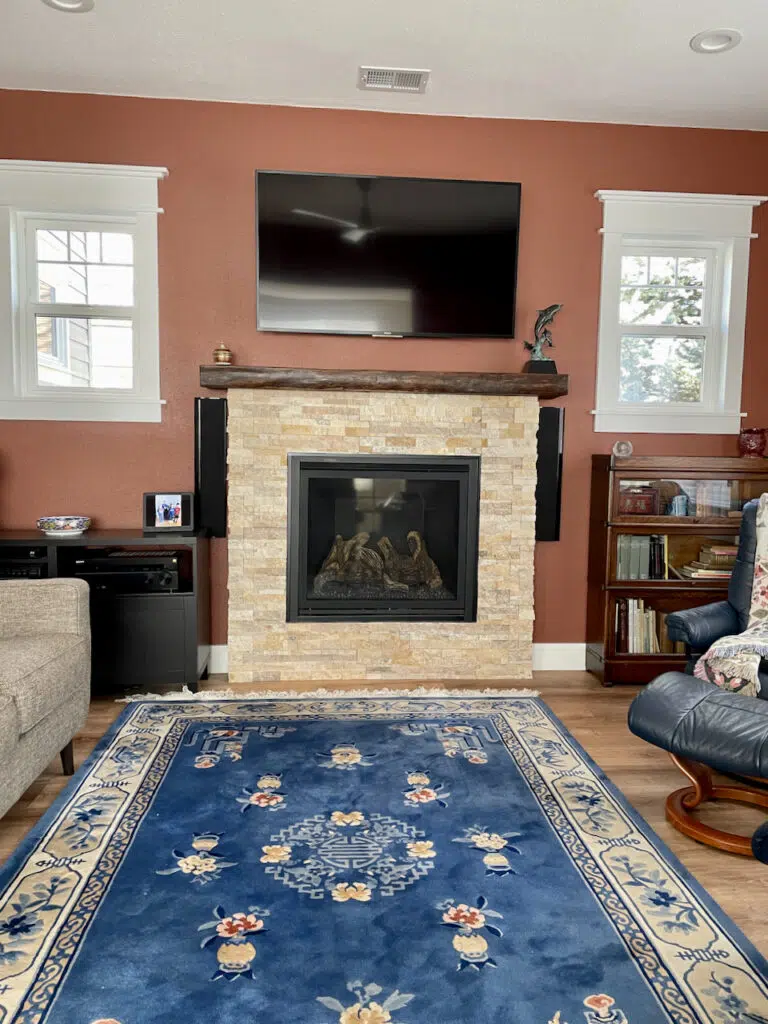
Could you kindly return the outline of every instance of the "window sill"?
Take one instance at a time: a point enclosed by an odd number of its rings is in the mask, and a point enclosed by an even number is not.
[[[742,422],[740,413],[667,411],[660,408],[644,410],[627,410],[595,411],[594,416],[594,432],[623,433],[694,434],[739,434]]]
[[[159,423],[162,419],[162,406],[166,403],[160,399],[131,396],[61,396],[51,397],[47,396],[0,398],[0,420],[100,422],[144,422]]]

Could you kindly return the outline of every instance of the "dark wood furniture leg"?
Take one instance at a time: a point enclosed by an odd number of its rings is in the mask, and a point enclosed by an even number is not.
[[[73,743],[71,740],[60,752],[63,774],[70,776],[74,774],[74,766]]]
[[[713,784],[711,769],[703,764],[674,755],[670,755],[676,765],[690,781],[692,785],[679,789],[668,796],[666,803],[666,817],[671,824],[682,833],[702,843],[728,852],[753,857],[751,838],[719,830],[703,823],[690,812],[708,800],[720,800],[746,804],[768,809],[768,792],[743,786],[719,786]]]

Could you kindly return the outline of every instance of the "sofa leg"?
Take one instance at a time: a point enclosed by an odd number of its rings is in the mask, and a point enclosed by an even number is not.
[[[74,766],[73,743],[71,740],[60,752],[63,774],[70,776],[74,774]]]
[[[690,812],[708,800],[720,800],[746,804],[768,809],[768,792],[741,786],[719,786],[713,784],[712,770],[703,764],[671,754],[673,762],[691,782],[691,786],[682,788],[669,795],[666,802],[666,819],[680,832],[702,843],[728,852],[746,856],[754,856],[751,837],[725,832],[702,823]]]

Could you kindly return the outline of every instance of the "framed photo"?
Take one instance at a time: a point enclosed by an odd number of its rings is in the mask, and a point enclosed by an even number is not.
[[[194,532],[194,496],[192,492],[165,491],[145,493],[143,497],[143,533],[186,532]]]

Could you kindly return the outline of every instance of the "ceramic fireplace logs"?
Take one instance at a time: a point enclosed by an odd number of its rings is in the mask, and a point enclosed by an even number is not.
[[[398,552],[388,537],[382,537],[377,544],[379,551],[366,546],[371,537],[369,533],[361,532],[346,541],[340,534],[336,535],[331,549],[314,581],[314,591],[321,594],[328,584],[374,582],[394,591],[407,591],[410,585],[425,585],[435,590],[442,586],[442,578],[436,565],[429,555],[422,537],[417,531],[410,531],[407,537],[411,555],[403,555]]]
[[[377,544],[381,552],[386,572],[395,580],[409,584],[425,584],[431,589],[438,589],[442,584],[442,578],[436,565],[427,552],[424,540],[416,530],[408,532],[407,539],[411,555],[405,556],[396,551],[388,537],[382,537]]]

